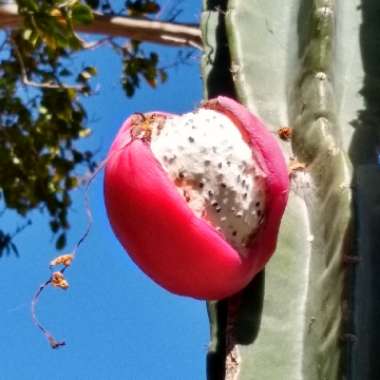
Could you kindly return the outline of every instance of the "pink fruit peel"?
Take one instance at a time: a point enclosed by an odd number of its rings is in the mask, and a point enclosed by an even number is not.
[[[123,246],[138,266],[157,283],[172,292],[202,299],[221,299],[242,289],[264,266],[274,251],[281,219],[287,200],[289,183],[286,164],[281,151],[274,137],[255,116],[235,101],[224,97],[219,97],[202,105],[201,109],[215,111],[227,117],[236,126],[251,150],[257,181],[251,180],[250,195],[251,199],[248,205],[237,191],[238,184],[230,182],[220,191],[215,190],[215,197],[220,204],[226,198],[225,205],[242,205],[242,209],[224,213],[220,206],[212,208],[205,195],[208,186],[215,185],[217,177],[225,174],[226,179],[231,178],[231,171],[213,166],[212,172],[192,163],[186,153],[196,143],[187,137],[190,145],[184,148],[182,163],[188,166],[190,188],[183,178],[178,182],[178,163],[171,165],[165,157],[176,142],[170,139],[170,134],[174,131],[176,121],[188,124],[187,118],[199,119],[201,112],[189,114],[180,117],[159,112],[142,115],[133,115],[124,123],[109,152],[104,181],[106,207],[113,230]],[[261,189],[265,192],[264,218],[255,217],[250,206]],[[214,157],[206,150],[207,131],[205,131],[205,141],[200,141],[194,151],[204,161]],[[251,238],[247,240],[247,232],[239,221],[237,215],[250,221],[252,228]],[[232,236],[236,226],[243,230],[241,241],[234,241]],[[206,186],[192,186],[193,179],[199,185],[199,178],[205,178]],[[191,199],[197,201],[197,210],[186,194],[189,188]],[[194,129],[201,128],[206,129],[207,125],[194,125]],[[162,128],[164,137],[157,136]],[[178,129],[179,137],[182,133],[182,127]],[[171,149],[178,155],[180,150]],[[241,153],[235,151],[233,158]],[[155,149],[160,144],[164,147]]]

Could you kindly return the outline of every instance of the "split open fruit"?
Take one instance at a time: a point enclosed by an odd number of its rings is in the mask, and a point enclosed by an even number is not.
[[[158,112],[143,114],[134,114],[125,121],[110,150],[106,166],[104,183],[106,207],[112,227],[118,239],[136,264],[157,283],[174,293],[210,300],[221,299],[242,289],[264,266],[274,252],[280,223],[287,202],[289,182],[287,169],[283,155],[274,136],[263,125],[261,121],[236,101],[225,97],[219,97],[205,103],[196,111],[182,115],[174,115]]]

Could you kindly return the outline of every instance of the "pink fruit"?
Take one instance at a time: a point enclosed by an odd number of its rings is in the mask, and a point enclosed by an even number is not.
[[[104,183],[106,207],[113,230],[121,243],[138,266],[157,283],[172,292],[197,298],[211,300],[224,298],[242,289],[264,266],[275,250],[279,226],[288,196],[288,172],[282,153],[273,135],[265,129],[261,121],[235,101],[225,97],[219,97],[202,105],[199,110],[180,116],[156,112],[143,115],[135,114],[128,118],[120,130],[110,150],[106,166]]]

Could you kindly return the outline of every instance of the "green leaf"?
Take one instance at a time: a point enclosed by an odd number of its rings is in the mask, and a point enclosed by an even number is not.
[[[39,8],[36,1],[34,0],[19,0],[18,3],[19,8],[21,12],[31,11],[32,12],[38,12]]]
[[[93,76],[97,74],[97,70],[96,67],[93,66],[89,66],[84,69],[84,70],[88,72],[89,74]]]
[[[99,0],[85,0],[88,5],[93,9],[97,9],[99,6],[99,2],[100,4]]]
[[[28,28],[24,30],[22,34],[22,35],[25,40],[29,40],[31,37],[33,32],[32,29],[28,29]]]
[[[60,250],[64,248],[66,244],[66,235],[65,233],[61,233],[57,239],[56,242],[56,249]]]
[[[72,74],[71,71],[66,68],[65,68],[63,69],[59,72],[60,77],[61,76],[66,77],[71,75]]]
[[[60,227],[60,226],[59,222],[58,222],[54,220],[50,222],[50,227],[53,233],[54,231],[54,233],[58,232],[58,231]]]
[[[42,106],[40,106],[39,111],[41,114],[47,114],[48,110],[46,107]]]
[[[72,8],[72,18],[74,22],[82,24],[89,24],[93,21],[94,17],[91,8],[87,5],[77,2]]]
[[[84,128],[86,129],[82,129],[79,133],[79,136],[82,138],[88,137],[92,132],[90,128]]]
[[[149,0],[134,0],[136,1],[126,0],[125,5],[128,10],[130,15],[139,16],[146,14],[155,14],[159,12],[160,8],[159,4],[155,1]]]
[[[78,187],[79,183],[78,178],[76,177],[70,177],[66,178],[66,186],[68,190],[74,189],[74,188]]]
[[[91,79],[92,76],[96,75],[96,68],[91,66],[89,66],[82,70],[80,74],[80,78],[81,78],[86,81],[90,79]]]
[[[158,62],[159,58],[157,53],[152,52],[151,54],[150,52],[150,60],[152,65],[156,65]]]

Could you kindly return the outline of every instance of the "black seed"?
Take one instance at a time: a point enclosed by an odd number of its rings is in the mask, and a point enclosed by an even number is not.
[[[258,207],[260,206],[260,202],[258,202],[260,201],[256,202],[255,206]]]
[[[218,165],[218,168],[221,169],[222,167],[222,163],[221,161]]]
[[[210,190],[209,189],[208,194],[210,197],[213,196],[213,192]]]
[[[258,210],[257,213],[258,216],[260,217],[262,213],[262,211],[260,210]]]
[[[210,165],[211,161],[209,160],[205,160],[204,162],[205,166],[206,166]]]
[[[218,207],[216,207],[216,212],[219,213],[222,209],[220,206]]]
[[[246,182],[244,178],[242,181],[242,186],[245,186]]]
[[[243,199],[246,199],[248,194],[246,193],[243,194]]]
[[[185,190],[183,190],[183,194],[185,198],[186,202],[189,202],[191,198],[190,197],[187,191]]]
[[[220,183],[222,184],[220,185],[222,188],[226,188],[228,186],[224,183]]]
[[[193,137],[189,136],[188,139],[190,143],[193,143],[195,141]]]
[[[217,207],[218,206],[218,202],[214,202],[213,201],[212,206]]]
[[[200,188],[203,188],[204,187],[204,183],[202,182],[200,182],[199,185]]]
[[[235,236],[237,235],[237,231],[235,231],[237,230],[233,231],[232,235]]]
[[[183,179],[185,176],[183,172],[180,172],[179,174],[179,178]]]
[[[227,165],[230,166],[231,165],[231,161],[227,161]]]

